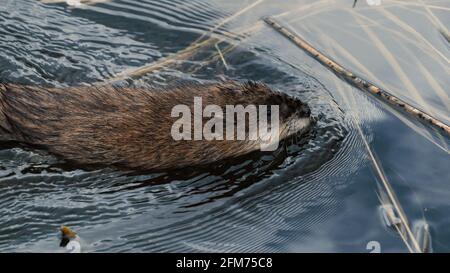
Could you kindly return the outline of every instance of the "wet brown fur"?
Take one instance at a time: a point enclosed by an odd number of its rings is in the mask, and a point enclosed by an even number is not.
[[[171,126],[178,118],[171,118],[171,108],[179,104],[189,105],[193,114],[193,96],[202,96],[203,105],[214,104],[225,108],[225,105],[271,104],[280,104],[280,114],[282,119],[295,113],[301,116],[309,116],[309,108],[299,101],[280,93],[272,91],[265,85],[251,82],[243,84],[232,82],[225,83],[181,85],[165,89],[120,88],[111,86],[88,87],[50,88],[9,84],[0,84],[0,141],[12,141],[27,145],[36,145],[77,164],[115,166],[129,169],[146,170],[169,169],[210,163],[227,158],[240,156],[250,152],[254,147],[247,141],[185,141],[174,141],[170,135]]]

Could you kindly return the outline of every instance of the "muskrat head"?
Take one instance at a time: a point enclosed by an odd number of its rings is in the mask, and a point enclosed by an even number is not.
[[[310,108],[304,103],[301,100],[280,92],[271,90],[267,85],[253,82],[247,82],[243,87],[251,99],[248,101],[257,105],[267,105],[267,119],[269,122],[272,116],[272,106],[278,106],[280,140],[297,133],[303,133],[309,129],[312,121]],[[270,128],[270,122],[269,123]]]
[[[296,134],[300,133],[301,134],[307,131],[310,127],[312,123],[311,111],[307,104],[304,103],[298,99],[285,95],[280,95],[283,99],[280,105],[280,119],[282,123],[281,132],[281,137],[284,138]]]

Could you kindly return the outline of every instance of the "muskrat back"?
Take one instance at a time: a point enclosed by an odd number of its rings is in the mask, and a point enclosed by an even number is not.
[[[307,105],[298,100],[279,92],[272,91],[268,86],[259,83],[249,82],[243,84],[232,81],[207,84],[185,84],[162,89],[154,88],[121,88],[110,85],[100,86],[86,86],[62,88],[49,88],[11,84],[0,84],[0,141],[11,141],[26,145],[38,146],[70,162],[85,165],[95,165],[116,166],[121,168],[143,170],[160,170],[207,164],[227,158],[242,156],[258,149],[258,140],[204,140],[175,140],[171,132],[173,125],[177,118],[172,116],[172,109],[177,105],[185,105],[194,111],[194,97],[200,97],[203,105],[215,105],[222,107],[229,105],[279,105],[280,139],[285,138],[292,134],[305,131],[310,126],[310,111]],[[252,128],[245,126],[247,136]]]

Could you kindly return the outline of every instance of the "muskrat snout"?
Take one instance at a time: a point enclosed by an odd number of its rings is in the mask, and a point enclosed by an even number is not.
[[[298,117],[303,117],[301,118],[310,117],[311,115],[311,111],[308,105],[305,104],[300,102],[301,105],[298,107],[296,113]]]
[[[307,131],[311,126],[314,122],[314,118],[311,117],[311,111],[308,105],[300,100],[299,99],[287,96],[284,96],[282,101],[280,104],[280,117],[282,124],[282,136],[285,137],[295,134],[301,134]]]

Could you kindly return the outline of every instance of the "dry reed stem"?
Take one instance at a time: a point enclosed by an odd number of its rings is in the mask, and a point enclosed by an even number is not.
[[[367,81],[357,76],[321,53],[301,38],[288,30],[273,20],[273,19],[269,17],[264,19],[265,22],[306,52],[337,75],[361,90],[366,91],[388,104],[399,108],[418,119],[438,128],[441,131],[450,136],[450,126],[447,125],[424,112],[412,106],[395,96]]]
[[[252,9],[264,1],[265,0],[258,0],[241,9],[237,12],[223,20],[218,24],[204,33],[190,45],[186,48],[156,62],[148,65],[142,66],[137,68],[124,71],[102,82],[95,84],[98,85],[102,85],[132,77],[138,77],[143,75],[165,67],[166,66],[177,61],[186,59],[190,56],[197,50],[200,48],[219,42],[219,39],[212,37],[210,37],[212,33],[221,27],[228,22],[238,17],[244,13]],[[237,35],[228,34],[232,38],[236,38]]]
[[[395,229],[402,239],[408,249],[408,251],[412,253],[417,252],[422,252],[416,239],[413,234],[409,225],[409,222],[402,208],[400,203],[396,197],[395,193],[386,176],[384,172],[381,164],[374,154],[362,130],[360,124],[359,116],[351,114],[351,118],[363,142],[369,158],[377,176],[382,183],[381,184],[384,190],[384,194],[388,197],[388,200],[384,200],[380,199],[381,204],[384,205],[387,203],[392,204],[392,205],[399,216],[401,221],[402,225],[406,232],[405,235],[400,228],[396,225],[394,225]],[[350,98],[347,97],[346,93],[341,91],[345,88],[335,77],[335,84],[338,91],[342,93],[344,100],[348,106],[352,107],[350,106],[357,104],[353,96],[349,96],[353,99],[350,103]],[[410,242],[412,242],[412,247],[410,243]]]

